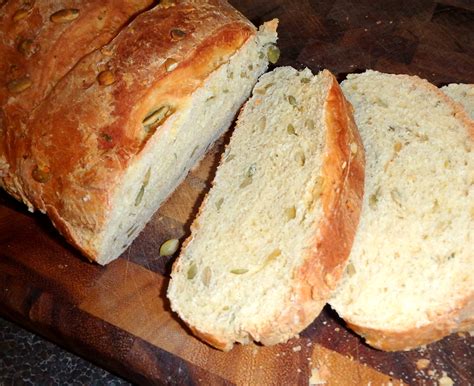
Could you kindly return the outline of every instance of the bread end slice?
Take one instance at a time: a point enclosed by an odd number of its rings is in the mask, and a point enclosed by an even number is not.
[[[454,332],[472,329],[474,325],[473,225],[474,163],[473,151],[474,125],[460,105],[455,103],[435,86],[420,78],[367,71],[363,74],[351,75],[342,83],[342,89],[355,108],[355,118],[366,149],[366,165],[365,192],[361,219],[346,272],[329,303],[354,331],[362,335],[371,346],[388,351],[406,350],[435,341]]]
[[[244,344],[253,340],[268,345],[287,341],[309,325],[320,312],[343,272],[358,222],[363,191],[364,150],[352,117],[352,108],[345,99],[335,78],[326,70],[314,77],[308,69],[300,72],[288,67],[283,67],[263,76],[255,87],[251,98],[242,110],[235,130],[218,169],[212,188],[203,203],[192,227],[192,234],[184,244],[180,256],[174,265],[168,293],[172,308],[202,340],[219,349],[229,351],[236,342]]]

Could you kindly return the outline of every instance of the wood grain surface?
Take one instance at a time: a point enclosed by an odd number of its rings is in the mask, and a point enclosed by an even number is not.
[[[192,218],[210,184],[217,160],[229,135],[221,139],[160,210],[128,250],[116,261],[104,268],[87,262],[59,236],[44,216],[31,213],[4,193],[0,192],[0,314],[137,383],[180,384],[207,384],[289,385],[320,381],[328,385],[435,384],[452,381],[456,385],[474,385],[474,338],[466,334],[456,334],[421,349],[397,353],[386,353],[372,349],[345,327],[343,322],[328,308],[296,339],[275,347],[238,346],[229,353],[219,352],[196,340],[170,311],[165,295],[172,258],[159,257],[159,245],[168,238],[186,238]],[[280,18],[279,43],[282,54],[279,65],[291,65],[297,68],[310,67],[314,72],[327,67],[342,80],[346,74],[370,68],[386,72],[416,74],[440,85],[453,82],[474,82],[474,2],[470,0],[411,0],[359,1],[355,0],[309,1],[245,1],[230,2],[256,24],[275,17]]]

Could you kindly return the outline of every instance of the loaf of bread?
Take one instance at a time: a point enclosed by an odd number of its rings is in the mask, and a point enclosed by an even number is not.
[[[372,346],[385,350],[405,350],[437,340],[455,331],[472,329],[474,324],[474,124],[463,109],[427,81],[405,75],[392,75],[368,71],[363,74],[349,76],[342,84],[343,91],[355,108],[355,117],[366,151],[366,168],[365,191],[361,220],[344,277],[330,302],[339,315]]]
[[[315,319],[322,309],[344,270],[358,221],[363,191],[363,148],[353,120],[351,106],[345,99],[335,78],[326,70],[315,76],[307,69],[300,72],[290,67],[282,67],[262,76],[239,116],[235,130],[223,156],[213,184],[192,226],[192,232],[173,267],[168,293],[172,308],[200,338],[219,349],[230,350],[235,342],[247,343],[253,340],[269,345],[283,342],[296,335]]]
[[[457,84],[453,83],[443,87],[441,90],[455,101],[461,104],[467,112],[470,118],[474,120],[474,84]]]
[[[33,111],[56,84],[82,57],[108,43],[135,14],[143,10],[151,4],[152,0],[84,1],[59,1],[38,0],[34,1],[8,1],[0,7],[0,144],[0,183],[13,195],[21,201],[21,192],[14,188],[14,183],[1,180],[6,174],[10,174],[9,180],[14,179],[14,170],[9,168],[7,152],[13,153],[16,146],[17,138],[25,135],[24,128]]]
[[[56,85],[20,126],[2,125],[1,183],[7,191],[28,205],[29,209],[47,213],[58,230],[89,259],[106,264],[121,254],[135,238],[158,207],[183,179],[189,170],[203,155],[212,142],[227,129],[258,78],[267,69],[268,57],[275,60],[276,20],[265,24],[258,30],[244,17],[223,0],[198,1],[178,0],[162,2],[154,8],[137,16],[108,44],[88,54],[58,81]],[[25,94],[20,91],[8,97],[18,100]],[[109,11],[114,12],[115,6],[110,2]],[[30,78],[35,79],[33,67]]]

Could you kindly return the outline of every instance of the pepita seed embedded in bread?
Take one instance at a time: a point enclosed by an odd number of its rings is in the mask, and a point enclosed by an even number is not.
[[[170,31],[170,35],[172,39],[172,40],[177,41],[182,39],[186,36],[186,32],[180,29],[176,28],[175,28]]]
[[[240,188],[244,188],[248,186],[252,183],[252,177],[250,177],[246,176],[240,185]]]
[[[297,104],[296,99],[293,95],[289,95],[288,97],[288,101],[292,106],[296,106]]]
[[[164,61],[164,65],[165,67],[167,72],[170,72],[174,70],[178,65],[178,61],[172,58],[167,58],[165,62]]]
[[[211,269],[207,266],[206,266],[203,271],[201,276],[201,280],[203,284],[207,287],[209,286],[211,279],[212,274]]]
[[[16,11],[13,16],[13,21],[19,21],[25,19],[29,14],[31,10],[32,9],[20,9]]]
[[[224,198],[220,198],[216,203],[216,209],[219,210],[221,209],[219,208],[221,208],[224,201]]]
[[[68,9],[63,9],[56,12],[51,15],[50,18],[51,22],[58,24],[67,23],[72,21],[76,19],[79,15],[79,10],[74,8],[70,8]]]
[[[306,127],[309,129],[314,130],[315,126],[315,124],[313,120],[311,119],[307,119],[305,123]]]
[[[142,185],[136,197],[135,202],[135,206],[139,206],[143,198],[145,190],[145,187],[146,186]]]
[[[50,173],[49,168],[36,166],[33,170],[32,172],[32,176],[34,180],[40,183],[45,183],[49,181],[51,177]]]
[[[19,93],[24,91],[32,86],[32,82],[30,78],[26,77],[22,77],[24,78],[17,79],[9,82],[7,85],[8,90],[12,93]]]
[[[238,275],[247,273],[249,270],[247,269],[239,268],[237,269],[233,269],[230,271],[233,275],[234,274]]]
[[[288,134],[294,135],[297,136],[297,134],[293,125],[292,124],[288,124],[287,129]]]
[[[152,126],[156,126],[162,123],[165,118],[170,115],[172,110],[170,106],[169,105],[165,105],[150,113],[142,122],[146,129],[148,129],[152,127]]]
[[[33,51],[33,41],[30,39],[24,39],[18,46],[18,51],[23,54],[26,55],[30,55]]]
[[[296,210],[295,206],[291,206],[291,207],[285,209],[285,214],[287,219],[290,220],[295,218],[296,216]]]
[[[166,241],[161,245],[159,253],[160,253],[160,256],[170,256],[174,254],[178,249],[179,245],[179,240],[177,239],[170,239]]]
[[[100,72],[97,77],[98,81],[100,85],[107,86],[113,84],[115,81],[115,77],[112,71],[108,70],[106,70],[101,72]]]
[[[304,166],[305,164],[306,159],[305,155],[303,151],[297,151],[295,155],[295,159],[300,166]]]
[[[276,64],[279,59],[280,55],[280,51],[278,47],[272,44],[271,46],[270,44],[267,50],[267,56],[270,63],[275,64]]]
[[[187,272],[187,279],[190,280],[194,279],[197,273],[197,266],[194,264],[192,264],[189,268]]]
[[[307,78],[304,77],[300,79],[300,82],[304,84],[308,83],[311,81],[309,80],[311,79]]]

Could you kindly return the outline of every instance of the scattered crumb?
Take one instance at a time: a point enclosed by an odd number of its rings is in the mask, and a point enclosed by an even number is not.
[[[311,371],[311,376],[309,379],[309,385],[320,385],[328,383],[323,379],[322,380],[320,372],[318,368],[312,368]]]
[[[428,375],[433,376],[436,374],[436,371],[430,370],[428,371]]]
[[[297,352],[301,351],[301,346],[299,345],[294,347],[291,349],[295,352]]]
[[[438,380],[438,385],[441,386],[453,386],[454,384],[453,380],[448,376],[447,376],[446,372],[443,371],[442,373],[442,377]]]
[[[378,25],[382,23],[382,22],[380,20],[375,23]]]
[[[334,330],[334,331],[339,332],[340,330],[339,326],[338,328],[337,326]]]
[[[308,342],[307,345],[307,347],[310,347],[312,344],[312,342]]]
[[[302,371],[299,367],[297,370],[298,373],[301,373]]]
[[[469,331],[469,334],[471,337],[474,336],[474,329],[473,331]]]
[[[428,359],[419,359],[416,363],[417,368],[420,370],[427,368],[429,366],[430,362]]]

